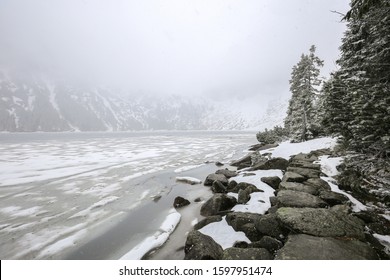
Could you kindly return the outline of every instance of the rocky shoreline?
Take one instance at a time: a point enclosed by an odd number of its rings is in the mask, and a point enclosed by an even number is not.
[[[213,196],[202,205],[200,212],[204,219],[197,223],[189,233],[185,245],[185,259],[194,260],[210,259],[235,260],[249,260],[253,259],[276,260],[360,260],[390,259],[385,247],[373,236],[377,233],[390,235],[390,222],[374,211],[366,210],[353,211],[352,204],[348,197],[344,194],[332,191],[326,174],[321,171],[321,166],[318,162],[320,156],[327,155],[332,156],[332,152],[328,149],[314,151],[307,154],[298,154],[287,160],[283,158],[271,158],[253,165],[253,155],[260,150],[271,148],[267,146],[257,145],[251,148],[253,152],[239,160],[231,163],[228,169],[221,169],[210,175],[205,179],[204,185],[211,188]],[[230,210],[237,205],[246,205],[252,194],[264,192],[253,184],[246,182],[237,183],[234,178],[240,174],[249,178],[258,170],[276,170],[281,170],[283,174],[282,178],[275,176],[257,178],[274,189],[274,196],[270,198],[271,207],[263,214],[234,211]],[[224,220],[237,232],[243,232],[248,241],[237,241],[232,247],[224,248],[209,236],[201,232],[203,227]],[[267,202],[260,200],[256,203],[263,204]],[[235,166],[238,170],[232,170],[231,166]]]

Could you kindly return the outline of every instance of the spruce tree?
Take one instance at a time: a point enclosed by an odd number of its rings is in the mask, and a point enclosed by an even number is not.
[[[290,83],[290,92],[292,93],[285,121],[285,126],[293,142],[298,142],[305,141],[312,137],[316,132],[314,121],[315,109],[315,103],[318,92],[318,88],[321,83],[319,76],[320,72],[320,67],[323,66],[323,61],[318,58],[315,54],[316,47],[314,45],[310,47],[309,54],[302,54],[299,62],[294,66],[293,66]]]

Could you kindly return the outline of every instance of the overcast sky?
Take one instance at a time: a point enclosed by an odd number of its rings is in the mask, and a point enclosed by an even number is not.
[[[93,84],[104,84],[124,87],[132,92],[163,94],[206,94],[210,96],[218,96],[228,94],[243,97],[256,95],[277,96],[288,92],[288,83],[293,65],[297,63],[302,53],[308,51],[311,44],[317,45],[317,56],[325,60],[324,75],[335,69],[335,62],[339,55],[339,47],[346,24],[340,22],[340,16],[330,11],[345,13],[348,9],[349,0],[153,0],[0,0],[0,64],[4,67],[27,73],[31,71],[48,73],[56,78],[87,81]]]

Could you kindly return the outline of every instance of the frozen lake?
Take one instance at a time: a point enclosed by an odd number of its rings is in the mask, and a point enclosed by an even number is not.
[[[170,215],[173,195],[192,192],[192,196],[201,195],[205,188],[201,185],[190,186],[176,183],[175,176],[204,176],[210,170],[215,170],[214,161],[228,162],[232,159],[238,158],[249,145],[256,143],[255,132],[142,132],[138,133],[62,133],[0,134],[0,259],[61,259],[65,258],[112,259],[119,258],[142,240],[147,235],[156,231],[165,218]]]

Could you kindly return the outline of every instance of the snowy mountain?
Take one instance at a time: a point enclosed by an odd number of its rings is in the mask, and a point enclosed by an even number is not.
[[[228,99],[216,101],[203,98],[192,98],[174,95],[161,97],[142,95],[133,96],[107,88],[101,88],[93,89],[81,86],[72,86],[62,83],[54,83],[43,78],[25,79],[21,80],[10,76],[4,71],[0,71],[0,131],[19,132],[46,131],[50,132],[63,131],[116,131],[139,130],[227,130],[260,129],[269,128],[282,123],[287,107],[287,102],[278,101],[269,103],[266,111],[263,105],[254,104],[250,101],[240,101],[233,99]]]

